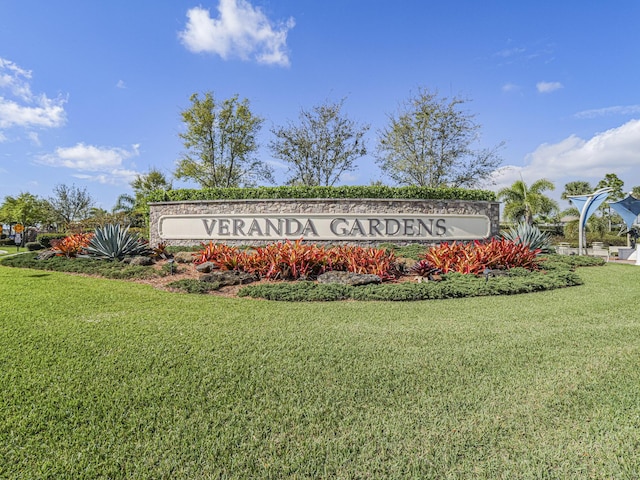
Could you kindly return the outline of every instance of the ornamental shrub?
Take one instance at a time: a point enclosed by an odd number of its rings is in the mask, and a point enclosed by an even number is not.
[[[532,250],[538,250],[541,252],[548,253],[551,248],[551,234],[548,232],[542,232],[537,226],[524,222],[519,222],[519,223],[509,228],[510,229],[501,233],[502,237],[515,243],[527,245]]]
[[[62,240],[69,235],[66,233],[41,233],[36,236],[36,241],[41,244],[43,248],[47,249],[52,247],[51,241],[56,240]]]
[[[151,253],[148,243],[144,241],[135,233],[129,232],[129,227],[122,228],[119,224],[108,224],[96,229],[89,243],[86,247],[87,254],[93,257],[112,260],[122,260],[125,256],[148,255]]]
[[[443,276],[443,281],[422,283],[405,282],[401,283],[372,284],[358,287],[336,284],[319,284],[312,282],[287,282],[271,284],[251,285],[242,288],[237,295],[281,301],[329,301],[349,299],[368,301],[409,301],[432,300],[478,296],[499,295],[526,293],[566,287],[583,284],[581,278],[572,271],[564,270],[551,273],[537,272],[529,272],[525,275],[521,270],[517,276],[508,276],[492,278],[487,281],[483,278],[456,273],[451,273]]]
[[[186,293],[195,294],[206,294],[212,291],[217,291],[220,287],[220,282],[205,282],[195,279],[183,279],[176,281],[167,284],[167,287],[179,290]]]
[[[60,240],[51,240],[50,245],[57,256],[64,256],[68,258],[75,257],[85,251],[90,242],[93,237],[93,233],[79,233],[77,234],[69,235]]]
[[[289,240],[270,244],[262,247],[256,247],[251,251],[242,251],[236,247],[212,243],[202,244],[202,248],[195,256],[195,263],[214,262],[221,270],[237,270],[258,275],[262,278],[283,280],[314,279],[319,275],[327,271],[347,271],[357,273],[378,275],[383,281],[396,278],[398,274],[395,263],[395,255],[392,251],[348,245],[344,245],[328,248],[314,244],[305,244],[301,238],[293,242]]]
[[[454,242],[450,243],[445,242],[437,246],[432,247],[425,253],[424,258],[435,268],[440,269],[443,273],[454,272],[478,275],[482,274],[485,269],[507,269],[518,267],[536,271],[539,267],[539,261],[536,257],[541,252],[536,249],[532,250],[526,245],[512,242],[503,238],[499,239],[495,238],[485,242],[475,241],[467,243]]]

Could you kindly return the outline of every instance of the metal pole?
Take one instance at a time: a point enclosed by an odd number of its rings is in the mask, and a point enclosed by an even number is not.
[[[582,209],[580,213],[579,224],[579,236],[578,251],[578,255],[582,255],[583,244],[584,230],[584,217],[588,206],[590,202],[591,201],[587,201],[585,204],[584,208]]]

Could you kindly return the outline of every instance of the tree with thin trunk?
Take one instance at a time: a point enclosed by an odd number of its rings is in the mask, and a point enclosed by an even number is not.
[[[263,119],[251,113],[248,99],[240,100],[237,95],[219,102],[215,99],[212,92],[206,92],[203,99],[197,94],[193,94],[190,99],[192,105],[180,114],[187,130],[179,134],[185,146],[185,152],[179,161],[174,176],[178,179],[191,179],[204,188],[250,186],[254,185],[259,181],[272,181],[272,169],[254,156],[258,146],[256,138],[262,124]]]
[[[79,188],[74,185],[70,186],[63,184],[58,184],[53,191],[55,195],[49,198],[49,203],[56,216],[56,222],[60,223],[65,230],[73,223],[81,221],[87,218],[91,209],[94,204],[94,200],[88,192],[86,188]]]
[[[474,187],[487,181],[502,161],[498,153],[504,143],[491,148],[478,148],[480,137],[480,125],[476,123],[473,115],[461,109],[467,101],[460,98],[441,98],[436,94],[421,87],[417,93],[401,104],[396,115],[389,115],[389,125],[379,132],[379,142],[376,160],[382,171],[398,184],[437,187]]]
[[[289,176],[287,183],[295,185],[321,186],[333,186],[345,172],[355,171],[355,161],[367,153],[364,137],[369,125],[360,126],[340,112],[345,100],[333,103],[329,102],[313,107],[311,111],[301,109],[297,125],[291,122],[286,126],[272,128],[275,139],[268,144],[274,157],[289,164]]]

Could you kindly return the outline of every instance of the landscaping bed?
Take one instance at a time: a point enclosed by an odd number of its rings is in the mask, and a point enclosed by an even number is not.
[[[603,265],[604,260],[588,257],[546,256],[541,253],[548,250],[546,237],[530,225],[522,225],[498,238],[481,241],[443,243],[430,247],[415,245],[400,247],[390,244],[372,247],[344,244],[321,246],[298,239],[251,247],[239,247],[210,242],[193,251],[171,251],[163,244],[152,246],[120,225],[106,225],[90,233],[82,233],[51,240],[49,249],[36,253],[27,253],[4,259],[4,265],[17,267],[59,271],[146,283],[158,288],[191,293],[260,298],[272,300],[291,301],[377,300],[394,301],[427,300],[479,296],[518,294],[579,285],[583,282],[574,270],[576,266]]]
[[[1,260],[4,266],[58,271],[130,281],[151,285],[155,288],[178,292],[208,294],[230,297],[249,297],[273,300],[293,301],[376,300],[400,301],[455,298],[470,296],[505,295],[547,290],[583,284],[581,278],[574,270],[578,266],[603,265],[603,261],[599,258],[554,255],[543,257],[541,271],[529,271],[522,268],[514,268],[504,272],[481,275],[465,275],[454,272],[440,275],[437,281],[409,273],[399,275],[392,280],[378,284],[355,286],[305,280],[285,280],[257,278],[249,284],[224,285],[201,281],[205,274],[198,271],[195,263],[179,263],[172,259],[158,259],[148,266],[133,265],[119,261],[112,261],[83,258],[54,257],[39,261],[37,253],[31,252]]]

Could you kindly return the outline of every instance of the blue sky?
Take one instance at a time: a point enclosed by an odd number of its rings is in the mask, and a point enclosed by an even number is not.
[[[354,0],[160,0],[152,2],[64,0],[59,2],[0,0],[0,197],[28,192],[47,198],[58,183],[86,187],[101,207],[110,210],[121,193],[130,193],[130,180],[154,167],[170,176],[182,151],[180,114],[192,94],[213,91],[220,100],[236,94],[250,101],[253,112],[265,119],[260,138],[262,160],[273,161],[267,148],[272,127],[296,120],[301,109],[345,98],[344,113],[357,122],[371,126],[366,140],[370,154],[358,161],[359,169],[343,178],[343,184],[365,184],[385,178],[374,162],[378,133],[401,103],[420,87],[470,99],[467,106],[482,126],[481,147],[490,147],[504,141],[503,169],[495,174],[495,189],[522,178],[528,183],[543,177],[555,182],[557,198],[568,181],[585,180],[595,185],[607,173],[616,173],[625,183],[626,192],[640,183],[640,2],[577,0],[525,2],[504,1]],[[286,178],[286,167],[274,162],[280,184]],[[175,188],[196,186],[190,183],[174,181]]]

